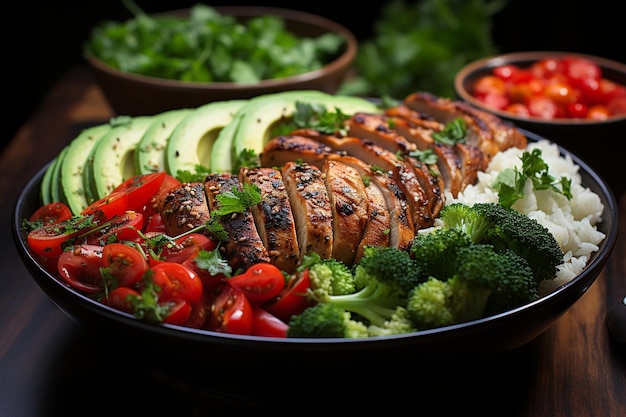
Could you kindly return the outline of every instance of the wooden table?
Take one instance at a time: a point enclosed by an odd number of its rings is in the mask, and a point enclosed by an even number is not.
[[[243,411],[258,415],[278,415],[281,401],[277,396],[274,406],[248,404],[155,372],[140,362],[141,352],[128,351],[124,346],[109,346],[74,322],[53,305],[27,272],[16,252],[11,237],[9,219],[16,199],[26,181],[57,154],[75,135],[80,126],[106,121],[113,113],[85,69],[78,68],[69,72],[51,91],[0,155],[0,184],[2,227],[0,306],[0,417],[146,415],[204,415]],[[621,230],[616,247],[602,274],[582,298],[545,333],[521,349],[506,353],[483,368],[470,370],[449,370],[451,385],[441,387],[441,395],[433,398],[429,410],[441,406],[441,415],[452,409],[496,416],[555,416],[616,417],[626,415],[626,346],[620,346],[610,338],[604,319],[608,303],[618,303],[626,294],[626,192],[619,195]],[[308,397],[287,385],[278,388],[278,395],[301,396],[308,405],[301,408],[298,415],[304,415],[307,409],[314,415],[321,411]],[[410,407],[416,415],[427,405],[411,403],[411,398],[388,398],[389,408]],[[364,396],[375,395],[376,384],[398,381],[368,381]],[[362,413],[355,398],[354,406],[343,410],[342,416]],[[340,378],[340,369],[322,372]],[[253,376],[250,370],[238,370],[242,375]],[[294,370],[277,370],[293,376]]]

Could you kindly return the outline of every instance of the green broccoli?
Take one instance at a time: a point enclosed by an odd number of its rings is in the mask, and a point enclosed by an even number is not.
[[[349,294],[355,292],[355,278],[350,269],[345,263],[333,258],[322,259],[319,254],[313,252],[305,256],[299,270],[309,269],[310,286],[310,290],[316,293],[335,295]]]
[[[393,314],[392,314],[390,319],[384,322],[383,326],[381,326],[370,324],[367,328],[369,336],[384,336],[408,333],[414,332],[417,330],[406,308],[402,306],[398,306]]]
[[[450,260],[454,273],[448,276],[431,276],[428,280],[414,288],[409,295],[406,308],[416,328],[421,330],[474,320],[504,311],[537,299],[537,288],[532,271],[525,259],[508,249],[499,251],[491,245],[473,243],[467,246],[458,247]]]
[[[422,277],[421,281],[425,281],[429,276],[451,276],[455,271],[455,265],[451,261],[454,257],[459,247],[469,246],[472,242],[468,236],[462,230],[455,228],[436,228],[424,232],[418,233],[412,241],[410,249],[410,253],[415,262],[419,267]]]
[[[423,281],[422,277],[423,275],[417,263],[406,250],[392,247],[375,247],[371,246],[365,248],[364,255],[354,269],[356,289],[360,289],[367,285],[372,277],[384,282],[400,287],[407,292],[415,286]]]
[[[287,338],[293,338],[297,337],[308,338],[357,338],[369,336],[367,326],[361,322],[352,319],[350,313],[332,304],[317,304],[304,310],[301,314],[292,316],[287,332]]]
[[[506,208],[497,203],[477,203],[471,206],[460,203],[454,203],[444,207],[439,214],[444,228],[456,228],[464,231],[474,243],[485,243],[493,245],[499,251],[510,249],[527,261],[534,275],[535,282],[539,283],[544,280],[555,278],[558,265],[562,264],[564,254],[558,242],[549,230],[534,219],[512,209]]]

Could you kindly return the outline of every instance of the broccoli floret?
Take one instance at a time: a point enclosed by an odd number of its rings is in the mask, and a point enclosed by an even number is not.
[[[537,287],[531,270],[526,260],[508,249],[498,251],[490,244],[472,244],[459,248],[450,261],[454,266],[455,272],[449,276],[433,276],[410,292],[406,308],[415,326],[421,330],[474,320],[510,309],[537,299]]]
[[[389,320],[385,321],[382,327],[371,324],[367,328],[369,336],[385,336],[415,332],[416,329],[410,316],[405,307],[398,306]]]
[[[350,269],[345,263],[333,258],[322,259],[318,253],[312,253],[305,256],[302,265],[298,268],[301,270],[305,268],[309,268],[310,290],[316,293],[335,295],[349,294],[355,292],[355,278]]]
[[[292,338],[298,337],[307,338],[357,338],[369,336],[367,327],[361,322],[352,319],[350,313],[332,304],[317,304],[304,310],[301,314],[293,316],[289,322],[289,327],[287,331],[287,337]]]
[[[422,282],[432,276],[451,276],[455,271],[455,265],[451,261],[455,256],[458,248],[470,245],[472,243],[469,237],[462,230],[454,228],[436,228],[426,232],[418,233],[411,244],[410,252],[412,257],[419,266],[422,276]]]
[[[556,276],[557,268],[563,261],[564,254],[558,242],[549,230],[537,221],[520,212],[504,207],[497,203],[479,203],[469,206],[459,203],[454,203],[443,208],[439,214],[444,228],[456,228],[465,231],[474,243],[485,243],[493,245],[498,251],[511,250],[526,260],[533,272],[536,284],[547,279],[552,279]]]
[[[371,278],[374,278],[378,280],[394,286],[398,286],[408,292],[411,289],[423,281],[421,269],[416,262],[407,251],[399,248],[389,247],[375,247],[371,246],[365,248],[363,256],[355,268],[355,285],[358,290],[368,285]]]

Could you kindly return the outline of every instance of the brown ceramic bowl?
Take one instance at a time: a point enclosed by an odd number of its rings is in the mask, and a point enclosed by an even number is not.
[[[606,120],[595,120],[564,118],[545,120],[534,117],[520,117],[508,112],[490,108],[472,96],[473,86],[478,78],[491,72],[493,68],[505,64],[515,64],[521,67],[527,67],[543,58],[552,57],[560,58],[566,55],[572,55],[592,60],[600,66],[603,77],[626,86],[626,64],[595,56],[559,51],[533,51],[531,52],[518,52],[492,56],[469,63],[458,72],[454,82],[455,90],[459,98],[476,107],[494,114],[513,123],[517,126],[547,138],[572,151],[595,169],[606,180],[617,195],[624,189],[623,175],[618,161],[616,148],[622,141],[623,133],[626,129],[626,114],[611,117]]]
[[[154,114],[175,108],[194,107],[213,101],[235,99],[246,99],[264,94],[290,90],[319,90],[330,93],[335,93],[343,81],[349,70],[357,52],[358,44],[353,33],[340,24],[320,16],[294,10],[278,8],[249,6],[215,7],[220,14],[236,16],[241,22],[253,16],[275,15],[283,18],[286,24],[286,28],[299,37],[316,37],[329,32],[338,33],[346,39],[345,47],[339,55],[322,68],[298,75],[279,79],[265,80],[255,83],[213,82],[186,82],[127,73],[114,68],[93,57],[86,58],[95,79],[115,113],[134,116]],[[188,9],[169,12],[171,14],[182,15],[189,14]]]

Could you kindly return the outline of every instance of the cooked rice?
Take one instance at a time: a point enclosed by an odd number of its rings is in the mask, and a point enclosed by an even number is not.
[[[547,141],[530,142],[525,150],[531,151],[538,147],[542,152],[542,157],[549,167],[549,174],[555,178],[567,177],[571,179],[571,190],[573,197],[570,201],[564,196],[552,190],[533,190],[531,181],[527,182],[523,198],[511,207],[533,218],[552,232],[564,252],[564,263],[558,267],[556,278],[542,282],[539,287],[540,295],[544,295],[568,282],[580,273],[586,266],[592,254],[598,250],[599,243],[605,238],[605,234],[597,230],[597,223],[601,221],[604,208],[599,196],[582,185],[578,167],[569,156],[562,156],[559,152],[558,146]],[[448,192],[446,196],[447,205],[453,202],[460,202],[471,205],[477,202],[498,202],[498,194],[491,186],[502,169],[517,167],[521,169],[521,159],[524,149],[512,148],[495,155],[485,172],[479,173],[478,182],[474,185],[469,186],[454,199]]]

